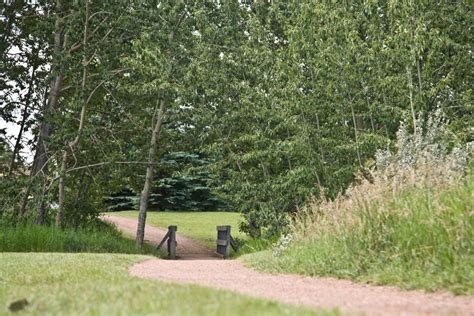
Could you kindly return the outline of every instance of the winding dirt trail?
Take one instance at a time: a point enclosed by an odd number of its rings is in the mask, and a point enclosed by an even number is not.
[[[243,263],[238,260],[220,260],[212,252],[193,240],[178,235],[178,247],[177,252],[184,259],[194,260],[170,260],[152,259],[133,265],[129,270],[131,275],[143,278],[154,279],[176,283],[191,284],[234,291],[245,295],[278,301],[285,303],[299,305],[315,309],[324,309],[328,310],[336,308],[345,313],[352,314],[383,315],[474,315],[474,296],[454,296],[448,293],[424,293],[420,291],[404,291],[394,287],[366,285],[345,280],[340,280],[332,278],[316,278],[285,274],[265,274],[245,267]],[[106,216],[106,220],[113,223],[120,229],[129,234],[134,234],[136,230],[136,220],[110,216]],[[157,244],[165,233],[162,229],[146,226],[146,239],[153,244]]]

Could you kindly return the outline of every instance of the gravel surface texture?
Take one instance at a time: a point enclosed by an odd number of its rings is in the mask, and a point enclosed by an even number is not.
[[[190,284],[195,284],[207,287],[229,290],[255,297],[274,300],[290,304],[300,305],[315,309],[321,309],[330,310],[336,308],[345,313],[351,314],[382,315],[474,315],[474,296],[457,296],[447,293],[425,293],[421,291],[405,291],[394,287],[369,285],[331,278],[318,278],[284,274],[268,274],[259,272],[246,267],[240,260],[220,260],[214,253],[195,241],[186,237],[178,236],[178,245],[177,252],[180,258],[189,260],[170,260],[152,259],[133,265],[129,270],[131,275],[143,278],[156,279],[168,282]],[[136,220],[110,216],[106,216],[106,220],[113,223],[120,229],[127,233],[132,234],[136,232]],[[152,244],[158,244],[167,231],[147,225],[145,238]]]

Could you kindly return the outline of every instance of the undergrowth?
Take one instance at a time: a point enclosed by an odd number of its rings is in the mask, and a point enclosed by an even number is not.
[[[398,153],[392,154],[387,151],[378,153],[377,168],[367,177],[360,179],[344,194],[333,200],[312,201],[293,222],[292,233],[276,244],[272,252],[248,257],[255,266],[268,270],[289,272],[321,276],[333,276],[380,284],[393,284],[405,288],[420,288],[430,291],[445,289],[457,294],[474,294],[474,178],[468,157],[472,154],[472,144],[462,147],[449,148],[444,141],[446,131],[443,127],[446,123],[439,111],[425,121],[418,119],[416,133],[409,133],[407,124],[402,124],[397,141]]]
[[[273,244],[277,241],[277,237],[271,237],[269,238],[257,238],[241,239],[237,239],[236,241],[239,247],[237,253],[234,255],[239,256],[266,250],[272,247]]]
[[[123,237],[120,232],[108,224],[101,222],[89,227],[72,229],[73,228],[59,229],[52,226],[26,225],[11,226],[4,224],[0,224],[0,252],[82,252],[105,253],[128,253],[159,254],[151,247],[145,244],[141,251],[136,249],[134,240]]]

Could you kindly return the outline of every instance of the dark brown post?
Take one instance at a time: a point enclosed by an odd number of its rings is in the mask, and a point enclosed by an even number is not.
[[[177,226],[169,226],[168,229],[169,237],[167,243],[168,251],[168,255],[170,259],[176,259],[176,246],[177,248],[176,236]]]
[[[168,227],[168,231],[160,243],[157,247],[157,249],[160,249],[162,245],[166,242],[167,242],[167,246],[168,256],[170,259],[176,259],[176,249],[177,245],[176,236],[177,226],[173,225]]]
[[[217,226],[217,253],[221,255],[226,259],[229,255],[229,249],[231,232],[231,228],[230,224],[225,226]]]

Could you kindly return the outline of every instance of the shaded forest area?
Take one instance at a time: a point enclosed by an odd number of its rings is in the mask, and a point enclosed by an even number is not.
[[[151,199],[160,186],[166,185],[163,175],[203,179],[199,183],[213,201],[243,213],[245,219],[241,228],[254,237],[273,235],[285,228],[290,218],[310,199],[322,197],[334,198],[356,180],[369,176],[377,150],[394,150],[396,134],[401,120],[406,120],[412,132],[423,131],[417,120],[441,107],[449,121],[450,147],[473,140],[472,60],[472,9],[466,1],[404,2],[385,0],[324,3],[313,1],[94,1],[69,1],[55,0],[29,4],[23,0],[2,4],[0,19],[2,27],[0,85],[0,215],[3,222],[11,224],[29,222],[65,227],[86,225],[107,207],[105,198],[126,188],[139,193],[139,224],[143,228]],[[164,161],[177,153],[184,153],[206,162],[169,165]],[[16,135],[7,135],[7,124],[15,127]],[[177,209],[191,200],[175,201]]]

